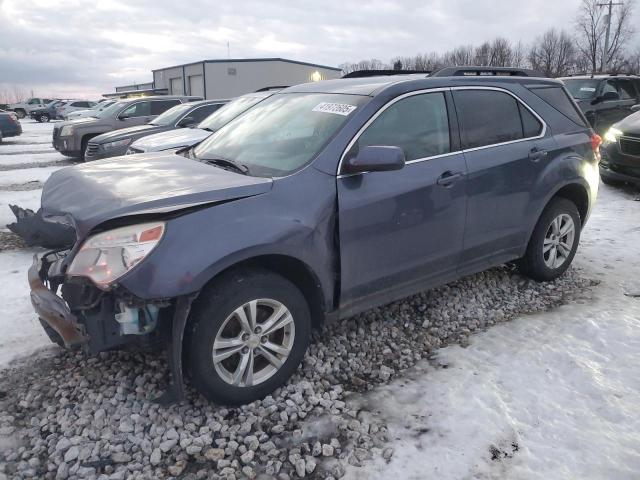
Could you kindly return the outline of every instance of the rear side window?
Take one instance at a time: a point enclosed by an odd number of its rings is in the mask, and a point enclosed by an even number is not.
[[[517,100],[507,93],[489,90],[460,90],[453,92],[456,107],[463,126],[463,148],[467,149],[502,143],[522,139],[529,136],[535,136],[540,133],[542,127],[534,116],[527,110],[523,118],[520,112],[521,106]],[[524,135],[526,130],[529,135]]]
[[[540,135],[543,127],[541,123],[526,107],[519,102],[517,102],[521,118],[522,126],[525,139],[529,137],[534,137]]]
[[[630,80],[617,80],[620,97],[623,100],[636,99],[636,93],[633,85]]]
[[[541,88],[531,89],[532,92],[558,111],[578,125],[585,127],[589,127],[578,108],[565,91],[565,90],[560,87],[549,87],[547,88]]]
[[[442,92],[412,95],[394,103],[381,113],[369,126],[358,139],[358,149],[367,146],[396,146],[403,149],[407,161],[429,157],[450,152],[450,141],[448,117],[445,99]]]
[[[151,115],[158,115],[162,113],[176,105],[180,104],[180,100],[160,100],[151,102]]]

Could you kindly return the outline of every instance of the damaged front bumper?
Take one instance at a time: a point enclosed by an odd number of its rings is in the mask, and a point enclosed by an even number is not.
[[[140,348],[152,347],[168,340],[173,304],[172,300],[160,300],[146,301],[135,297],[120,287],[107,291],[99,289],[88,280],[76,277],[67,277],[64,273],[65,255],[54,251],[35,258],[28,272],[31,300],[35,311],[44,325],[46,332],[54,342],[62,344],[68,348],[80,348],[89,353],[133,347]]]
[[[79,323],[77,318],[71,311],[64,300],[52,292],[45,284],[43,278],[47,278],[42,273],[43,268],[43,262],[39,259],[37,255],[34,255],[33,263],[28,272],[28,279],[30,287],[30,293],[31,301],[35,311],[41,320],[54,330],[60,337],[64,343],[65,347],[72,348],[88,344],[88,339],[83,326]],[[49,266],[46,262],[44,265]]]

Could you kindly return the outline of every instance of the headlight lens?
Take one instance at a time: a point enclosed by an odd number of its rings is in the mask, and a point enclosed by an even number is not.
[[[119,228],[94,235],[85,241],[73,260],[67,272],[67,275],[89,277],[99,288],[106,288],[113,282],[132,269],[146,257],[155,247],[161,239],[165,230],[165,222],[152,222]]]
[[[73,135],[73,132],[74,130],[72,125],[66,125],[62,127],[60,134],[60,136],[69,136]]]
[[[614,127],[612,127],[605,133],[604,138],[604,140],[609,143],[613,143],[617,142],[618,137],[624,134],[623,133],[622,131]]]
[[[131,141],[130,137],[129,139],[120,140],[118,141],[110,142],[103,144],[103,147],[108,150],[109,149],[128,146]]]

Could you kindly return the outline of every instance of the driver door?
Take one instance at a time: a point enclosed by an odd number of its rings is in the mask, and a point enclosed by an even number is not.
[[[128,127],[146,124],[151,120],[150,103],[149,101],[140,101],[134,103],[127,107],[119,115],[119,128],[123,128]]]
[[[463,154],[458,151],[457,130],[449,118],[452,107],[448,92],[438,91],[426,93],[418,93],[391,102],[381,109],[373,121],[357,139],[347,155],[357,154],[357,150],[366,146],[381,145],[402,147],[407,163],[401,170],[385,172],[370,172],[338,176],[337,183],[339,218],[341,277],[341,303],[343,308],[381,292],[388,299],[410,293],[413,289],[430,281],[437,282],[455,274],[461,254],[464,231],[467,199],[465,189],[467,167]]]

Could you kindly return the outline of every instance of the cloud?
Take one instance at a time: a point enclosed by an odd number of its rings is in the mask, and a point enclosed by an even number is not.
[[[278,56],[330,65],[370,58],[386,60],[397,55],[407,55],[448,49],[461,44],[476,44],[499,35],[515,40],[531,41],[549,26],[571,29],[569,21],[574,16],[580,1],[530,0],[525,3],[508,0],[420,0],[352,2],[333,0],[292,2],[281,0],[209,1],[140,0],[133,2],[118,0],[0,0],[0,83],[17,84],[40,95],[97,96],[121,84],[151,81],[151,70],[167,66],[201,60],[227,57],[227,41],[232,57]]]

